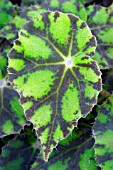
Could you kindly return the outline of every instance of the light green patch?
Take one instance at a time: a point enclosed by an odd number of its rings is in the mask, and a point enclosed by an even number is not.
[[[87,13],[85,12],[87,12],[85,8],[81,5],[81,7],[79,8],[81,8],[79,13],[78,14],[81,20],[82,19],[83,21],[87,21]]]
[[[79,50],[83,50],[86,46],[87,43],[90,42],[91,37],[92,39],[92,34],[89,28],[87,27],[86,27],[82,29],[79,28],[77,31],[76,37],[77,43]]]
[[[38,16],[37,17],[32,19],[34,23],[34,27],[36,28],[40,28],[42,31],[44,28],[44,22],[42,20],[42,16],[41,14],[40,16],[38,11]]]
[[[23,59],[15,59],[11,58],[11,60],[9,57],[9,66],[7,67],[12,68],[17,71],[21,71],[25,66],[25,63]]]
[[[12,147],[15,148],[19,148],[23,146],[23,142],[19,140],[16,140],[12,143]]]
[[[31,165],[31,169],[32,169],[38,166],[39,162],[35,162]]]
[[[103,106],[103,108],[107,109],[108,111],[111,110],[111,105],[109,103],[108,105],[106,101]],[[109,100],[110,100],[110,99],[109,98]]]
[[[7,25],[6,27],[5,25],[5,30],[7,31],[11,29],[11,26]]]
[[[50,2],[50,6],[53,7],[59,7],[59,5],[60,5],[58,0],[51,0]]]
[[[33,106],[33,102],[31,101],[29,101],[23,104],[22,105],[25,111],[29,109]]]
[[[18,29],[22,27],[22,26],[26,24],[27,20],[23,18],[22,18],[19,16],[15,16],[13,20],[12,21],[13,25],[14,23],[17,29]]]
[[[92,19],[94,23],[98,24],[101,23],[106,24],[109,17],[109,16],[106,11],[106,8],[102,7],[101,8],[101,9],[97,11],[96,12],[96,13],[93,17]]]
[[[7,59],[0,55],[0,69],[4,69],[4,67],[5,67],[7,63]]]
[[[109,160],[107,161],[102,165],[100,166],[105,170],[113,170],[113,160]]]
[[[77,27],[80,28],[83,22],[82,20],[78,20],[76,23]]]
[[[82,134],[81,130],[80,132],[79,130],[76,134],[73,130],[72,133],[72,134],[67,137],[65,137],[67,138],[59,142],[59,145],[67,146],[66,145],[68,146],[69,145],[71,141],[78,139],[79,139]]]
[[[58,125],[54,133],[54,141],[57,142],[63,138],[63,133],[60,127],[60,125]]]
[[[84,56],[77,56],[79,57],[75,57],[73,60],[75,66],[81,64],[88,64],[88,65],[92,64],[92,60],[93,61],[90,57],[86,56],[88,57]],[[87,57],[84,59],[82,58]]]
[[[0,80],[2,80],[2,77],[3,79],[1,68],[0,70]]]
[[[70,1],[67,1],[63,3],[62,6],[62,10],[65,12],[70,12],[74,14],[77,14],[78,12],[76,5],[74,5],[74,3]]]
[[[109,153],[113,152],[113,131],[109,130],[106,130],[101,136],[101,134],[97,136],[96,137],[95,145],[96,144],[104,145],[103,152],[104,153]],[[96,155],[102,155],[100,154],[102,153],[98,152],[98,148],[97,150],[95,146],[95,151]]]
[[[92,149],[89,149],[85,150],[83,154],[80,155],[80,159],[79,164],[80,170],[98,170],[98,167],[96,165],[96,161],[94,159],[94,150]]]
[[[3,27],[9,20],[10,22],[10,17],[11,19],[10,15],[4,12],[1,12],[0,10],[0,27]]]
[[[96,49],[95,46],[90,46],[85,50],[85,54],[89,55],[89,57],[91,53],[96,51],[94,50]]]
[[[99,113],[97,119],[99,122],[103,124],[108,122],[109,121],[110,121],[109,117],[106,115],[102,113]]]
[[[17,117],[20,118],[24,115],[24,112],[22,107],[19,102],[19,98],[15,97],[14,96],[13,100],[10,101],[10,105],[11,105],[12,112],[14,112]]]
[[[6,38],[9,39],[11,39],[15,37],[15,34],[11,33],[8,33]]]
[[[6,120],[5,123],[4,123],[2,128],[4,133],[8,135],[9,134],[13,133],[14,131],[14,126],[11,120]]]
[[[53,72],[49,70],[45,69],[46,70],[41,70],[31,73],[25,74],[20,77],[18,77],[18,78],[14,80],[14,83],[18,90],[18,92],[23,92],[23,96],[26,97],[34,97],[35,100],[37,100],[37,99],[42,97],[48,94],[48,93],[51,89],[52,84],[53,85],[55,79],[54,75],[55,76]],[[24,80],[26,79],[27,79],[25,83]],[[38,79],[38,83],[37,85],[37,81]]]
[[[69,18],[66,14],[60,13],[59,14],[59,18],[58,16],[55,22],[54,14],[56,13],[52,12],[51,13],[49,16],[50,24],[49,31],[52,36],[53,40],[54,40],[59,44],[64,45],[68,43],[68,41],[66,41],[70,38],[70,34],[69,34],[71,30],[71,22]]]
[[[58,170],[59,167],[61,170],[65,170],[68,169],[68,159],[64,162],[59,161],[55,162],[55,164],[49,166],[48,170]]]
[[[79,67],[79,71],[81,75],[82,73],[83,77],[84,75],[85,81],[93,82],[94,83],[98,82],[99,78],[98,74],[97,76],[93,69],[84,67]]]
[[[101,56],[100,55],[96,50],[94,57],[92,58],[99,63],[98,64],[101,69],[106,68],[102,66],[102,64],[107,65],[109,64],[107,63],[106,59]]]
[[[36,129],[40,129],[38,128],[48,125],[49,122],[50,124],[51,120],[52,110],[50,105],[44,105],[38,109],[33,113],[35,114],[31,117],[30,121],[36,126]]]
[[[14,48],[18,53],[22,53],[23,52],[25,57],[28,58],[26,57],[31,58],[35,58],[37,60],[42,59],[46,60],[44,59],[48,59],[51,54],[52,53],[50,48],[48,46],[45,41],[38,37],[34,35],[28,34],[27,31],[23,30],[20,31],[26,35],[27,36],[20,35],[20,38],[19,39],[21,43],[21,46],[15,44]]]
[[[62,106],[61,104],[62,111],[62,115],[64,120],[68,122],[72,122],[71,121],[79,119],[81,116],[81,111],[79,101],[79,92],[75,86],[74,88],[74,83],[71,83],[68,88],[66,92],[64,94],[62,98]]]
[[[94,10],[94,6],[92,5],[90,5],[87,10],[87,15],[91,15],[91,14]]]
[[[107,51],[108,57],[111,59],[113,59],[113,48],[108,48]],[[113,32],[113,31],[112,30],[112,32]]]
[[[25,124],[26,123],[25,118],[23,118],[21,116],[21,118],[17,120],[17,124],[21,126]],[[24,117],[24,114],[23,116]]]
[[[4,52],[7,53],[10,51],[10,47],[9,47],[5,49]]]
[[[100,31],[97,35],[97,36],[101,41],[106,43],[110,43],[110,45],[113,44],[112,38],[111,38],[113,34],[113,28],[107,28],[105,29]]]
[[[49,133],[49,128],[46,128],[41,134],[41,136],[39,138],[41,139],[41,143],[44,144],[46,144],[48,139]],[[43,147],[43,149],[44,149],[44,148]]]
[[[97,96],[97,92],[99,92],[92,87],[92,86],[87,83],[86,82],[85,93],[85,97],[88,97],[91,101],[92,98]],[[93,78],[93,77],[92,76],[92,78]]]
[[[104,146],[99,146],[99,148],[96,148],[95,146],[95,151],[96,155],[103,156],[105,156],[103,155],[107,152],[106,151],[103,147]]]

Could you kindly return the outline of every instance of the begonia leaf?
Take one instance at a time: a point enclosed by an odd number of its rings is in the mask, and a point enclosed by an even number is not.
[[[28,20],[29,21],[32,18],[37,16],[40,12],[43,12],[48,11],[46,9],[41,7],[42,6],[36,5],[23,10],[20,8],[18,13],[19,14],[15,16],[1,31],[0,29],[0,37],[3,37],[7,39],[10,43],[11,44],[13,44],[13,42],[18,36],[18,32],[22,26],[26,24]]]
[[[103,69],[108,69],[112,67],[113,67],[113,39],[111,38],[113,34],[113,5],[107,8],[95,5],[91,6],[90,6],[85,10],[87,10],[88,16],[87,22],[94,36],[95,35],[97,39],[97,44],[98,44],[94,58],[98,63],[100,68]]]
[[[11,47],[10,43],[6,40],[3,40],[0,44],[0,68],[1,76],[0,80],[2,80],[5,76],[6,78],[7,72],[8,59],[7,55]]]
[[[10,21],[13,14],[13,7],[12,3],[8,0],[0,0],[0,29],[4,26]]]
[[[0,87],[0,135],[1,137],[7,135],[16,133],[20,132],[21,128],[22,130],[22,124],[23,126],[26,122],[26,120],[25,118],[23,109],[19,102],[19,97],[18,93],[9,87],[5,86],[7,87]],[[0,85],[3,86],[5,85],[5,83],[3,79],[1,82],[0,80]]]
[[[94,132],[95,144],[94,148],[95,150],[96,160],[99,166],[104,170],[112,170],[113,168],[113,94],[101,107],[100,105],[100,110],[99,110],[97,118],[93,128]]]
[[[91,136],[91,128],[86,125],[84,125],[80,124],[85,122],[83,121],[78,125],[79,127],[79,129],[74,129],[71,135],[70,135],[65,139],[60,142],[59,143],[56,149],[54,149],[50,156],[50,158],[48,162],[46,164],[40,155],[38,158],[31,167],[31,170],[51,170],[55,169],[55,170],[59,169],[64,170],[97,170],[99,169],[97,165],[96,164],[94,151],[93,147],[94,143],[94,139]]]
[[[77,125],[78,120],[82,117],[84,117],[92,110],[93,106],[97,103],[97,99],[98,95],[101,90],[101,73],[97,64],[90,56],[93,56],[95,51],[96,45],[96,41],[89,28],[85,22],[81,20],[77,17],[71,14],[66,14],[59,12],[46,12],[39,15],[23,27],[19,34],[19,39],[15,41],[14,46],[9,54],[9,79],[12,84],[21,96],[21,103],[24,108],[27,119],[33,123],[38,136],[41,141],[42,147],[44,151],[44,159],[47,161],[50,153],[60,140],[65,138],[71,133],[73,128]]]
[[[0,170],[28,170],[30,169],[30,165],[34,162],[39,153],[39,149],[36,148],[37,145],[37,147],[39,146],[39,142],[38,142],[36,137],[34,133],[34,132],[29,129],[23,134],[24,135],[26,136],[22,136],[22,134],[19,135],[17,136],[6,145],[2,148],[2,153],[0,157]]]

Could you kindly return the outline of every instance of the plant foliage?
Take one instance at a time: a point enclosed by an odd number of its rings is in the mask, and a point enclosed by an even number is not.
[[[10,170],[14,169],[21,170],[55,170],[59,169],[64,170],[113,170],[112,129],[113,125],[112,121],[113,109],[112,110],[113,102],[113,41],[112,37],[113,33],[113,9],[112,0],[30,0],[1,0],[0,3],[0,170]]]
[[[21,104],[23,105],[27,119],[33,123],[38,135],[41,140],[42,145],[44,152],[44,157],[46,161],[49,155],[58,142],[60,140],[64,138],[69,134],[70,134],[77,122],[81,117],[85,117],[96,103],[97,97],[101,89],[101,74],[97,65],[89,56],[93,55],[95,50],[96,44],[95,37],[91,33],[88,27],[85,22],[74,16],[70,14],[65,14],[58,12],[47,12],[41,14],[30,22],[24,26],[20,33],[19,39],[16,41],[14,46],[9,55],[9,76],[10,82],[12,82],[19,93],[21,93]]]

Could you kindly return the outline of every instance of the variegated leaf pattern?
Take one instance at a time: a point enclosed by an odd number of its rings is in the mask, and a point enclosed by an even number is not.
[[[56,2],[57,1],[47,0],[43,2],[42,5],[39,6],[39,5],[32,6],[24,10],[23,10],[20,8],[18,15],[15,16],[7,26],[3,28],[0,32],[0,36],[5,38],[10,41],[11,45],[12,44],[14,40],[18,37],[18,30],[24,25],[32,18],[37,16],[40,12],[45,12],[49,10],[56,11],[56,10],[64,12],[72,13],[78,16],[83,20],[86,21],[87,17],[87,13],[85,9],[81,3],[76,2],[76,0],[73,1],[73,0],[68,1],[64,0],[59,0]]]
[[[12,3],[8,0],[0,0],[0,29],[4,27],[2,26],[5,26],[11,19],[13,15],[13,7]]]
[[[7,40],[3,39],[2,40],[0,43],[0,75],[1,73],[0,80],[1,80],[7,76],[7,71],[8,59],[7,55],[11,48],[11,46],[9,42]]]
[[[30,170],[30,166],[35,160],[39,153],[39,149],[38,149],[40,144],[36,137],[34,132],[28,127],[27,126],[24,130],[24,132],[18,135],[12,140],[2,148],[2,152],[0,156],[0,170]],[[38,148],[35,147],[37,146]]]
[[[94,143],[94,139],[91,136],[91,128],[86,122],[86,125],[83,119],[78,125],[78,129],[74,129],[72,133],[65,139],[60,142],[59,143],[56,149],[54,149],[50,156],[49,162],[45,163],[42,157],[41,159],[40,154],[38,158],[31,167],[31,170],[55,170],[59,169],[64,170],[99,170],[99,168],[96,164],[94,151],[93,147]],[[85,125],[82,125],[83,124]]]
[[[5,85],[5,84],[4,80],[3,80],[1,81],[0,82],[0,87],[1,85],[0,90],[0,137],[6,136],[7,135],[16,133],[20,132],[21,128],[22,130],[22,124],[23,126],[26,122],[26,120],[25,118],[23,109],[19,102],[19,97],[18,93],[9,87],[8,86],[4,87],[1,87]]]
[[[113,94],[101,107],[100,105],[100,110],[99,110],[97,118],[93,128],[94,131],[95,145],[94,147],[96,156],[96,160],[99,166],[104,170],[112,170],[113,168]]]
[[[90,6],[85,10],[87,10],[88,16],[87,22],[93,34],[96,36],[98,45],[96,51],[94,58],[98,63],[100,68],[103,69],[108,69],[113,67],[113,39],[111,38],[113,34],[113,5],[112,5],[108,8],[103,7],[95,5],[91,6]]]
[[[43,12],[48,11],[46,9],[41,7],[42,6],[36,5],[34,6],[32,6],[26,9],[22,10],[22,8],[19,9],[18,15],[15,16],[1,31],[0,29],[0,37],[3,37],[7,39],[10,43],[11,44],[13,44],[13,42],[17,37],[18,39],[18,32],[22,26],[26,24],[30,19],[37,16],[40,12]]]
[[[71,14],[66,14],[59,12],[46,12],[39,15],[23,27],[19,34],[20,35],[18,40],[16,40],[14,46],[9,54],[9,79],[12,84],[21,96],[21,103],[24,108],[27,119],[33,123],[39,137],[41,141],[44,152],[44,158],[47,162],[49,155],[53,149],[61,139],[65,138],[71,133],[73,128],[77,125],[77,121],[82,117],[85,117],[92,109],[95,104],[96,104],[98,95],[101,90],[101,74],[98,66],[96,62],[88,56],[93,56],[95,51],[96,45],[96,41],[89,28],[86,23],[81,20],[77,17]]]

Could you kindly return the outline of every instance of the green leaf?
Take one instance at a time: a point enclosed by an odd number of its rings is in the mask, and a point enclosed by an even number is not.
[[[81,3],[76,1],[77,0],[47,0],[43,2],[41,6],[46,9],[48,9],[52,11],[55,10],[53,11],[57,10],[65,13],[69,12],[67,13],[71,13],[80,17],[80,19],[84,20],[85,22],[87,19],[87,13],[84,7]]]
[[[37,16],[40,12],[45,12],[49,10],[56,11],[56,10],[64,12],[72,13],[78,16],[83,20],[86,21],[87,19],[87,14],[85,9],[81,3],[76,2],[76,0],[67,1],[63,0],[54,1],[50,0],[45,0],[41,6],[38,5],[32,6],[24,10],[20,9],[18,13],[19,14],[15,16],[8,25],[3,28],[0,32],[0,36],[5,38],[10,41],[11,45],[12,44],[14,40],[18,37],[18,32],[16,32],[32,18]],[[27,1],[28,3],[30,2],[28,1]]]
[[[87,8],[88,18],[87,22],[89,26],[90,27],[93,34],[94,35],[96,36],[98,45],[96,51],[94,58],[98,63],[100,68],[103,69],[108,69],[112,67],[113,67],[113,41],[111,37],[112,37],[113,33],[113,5],[112,5],[108,8],[103,7],[94,5],[95,6],[90,6]]]
[[[11,134],[19,132],[22,128],[22,124],[23,126],[26,122],[23,109],[21,105],[19,103],[19,97],[18,93],[9,87],[0,87],[0,134],[1,138],[2,136]],[[5,86],[5,82],[3,79],[1,82],[0,80],[0,85],[3,86]]]
[[[100,108],[99,113],[98,111],[98,116],[96,120],[95,124],[93,128],[94,131],[95,145],[94,147],[96,156],[96,160],[99,166],[101,166],[102,169],[107,170],[112,170],[113,168],[113,94]]]
[[[29,21],[32,18],[36,16],[41,12],[43,12],[47,11],[47,10],[38,5],[35,5],[23,10],[20,7],[18,14],[19,15],[17,15],[9,22],[7,26],[6,26],[1,30],[0,31],[0,36],[5,38],[9,41],[10,41],[11,44],[13,44],[13,42],[18,36],[18,32],[22,26],[26,24],[28,20]]]
[[[91,136],[91,128],[89,128],[86,123],[86,125],[82,125],[80,122],[79,127],[79,129],[74,129],[71,135],[70,135],[65,139],[60,142],[57,147],[57,148],[53,150],[52,154],[50,156],[49,162],[45,163],[43,159],[41,159],[41,156],[35,161],[31,168],[31,170],[55,170],[59,169],[64,170],[98,170],[98,168],[96,165],[95,157],[94,152],[93,146],[94,144],[94,140]],[[83,119],[82,122],[83,123],[84,123]]]
[[[33,123],[41,142],[44,152],[44,159],[47,161],[49,155],[53,149],[61,139],[65,138],[70,134],[80,118],[86,116],[90,112],[97,101],[97,97],[101,89],[101,74],[97,65],[95,61],[91,59],[88,55],[93,55],[95,50],[96,44],[95,37],[91,33],[86,23],[81,20],[77,17],[73,15],[69,14],[65,14],[58,12],[47,12],[41,14],[25,25],[19,34],[20,35],[13,48],[9,54],[9,79],[10,81],[21,96],[21,103],[24,108],[27,119]]]
[[[12,3],[8,0],[0,0],[0,28],[1,28],[7,24],[11,19],[13,14],[13,7]]]
[[[30,168],[30,166],[34,161],[38,155],[39,151],[35,146],[39,146],[39,142],[38,142],[34,133],[29,129],[23,134],[21,134],[17,136],[11,141],[6,145],[3,147],[1,156],[0,157],[0,170],[29,170]],[[22,135],[25,135],[25,137],[22,137]]]
[[[0,74],[1,74],[0,78],[1,76],[0,80],[2,80],[5,76],[6,78],[7,73],[7,69],[8,61],[7,54],[9,51],[11,47],[11,46],[8,41],[3,39],[3,40],[0,44]]]

